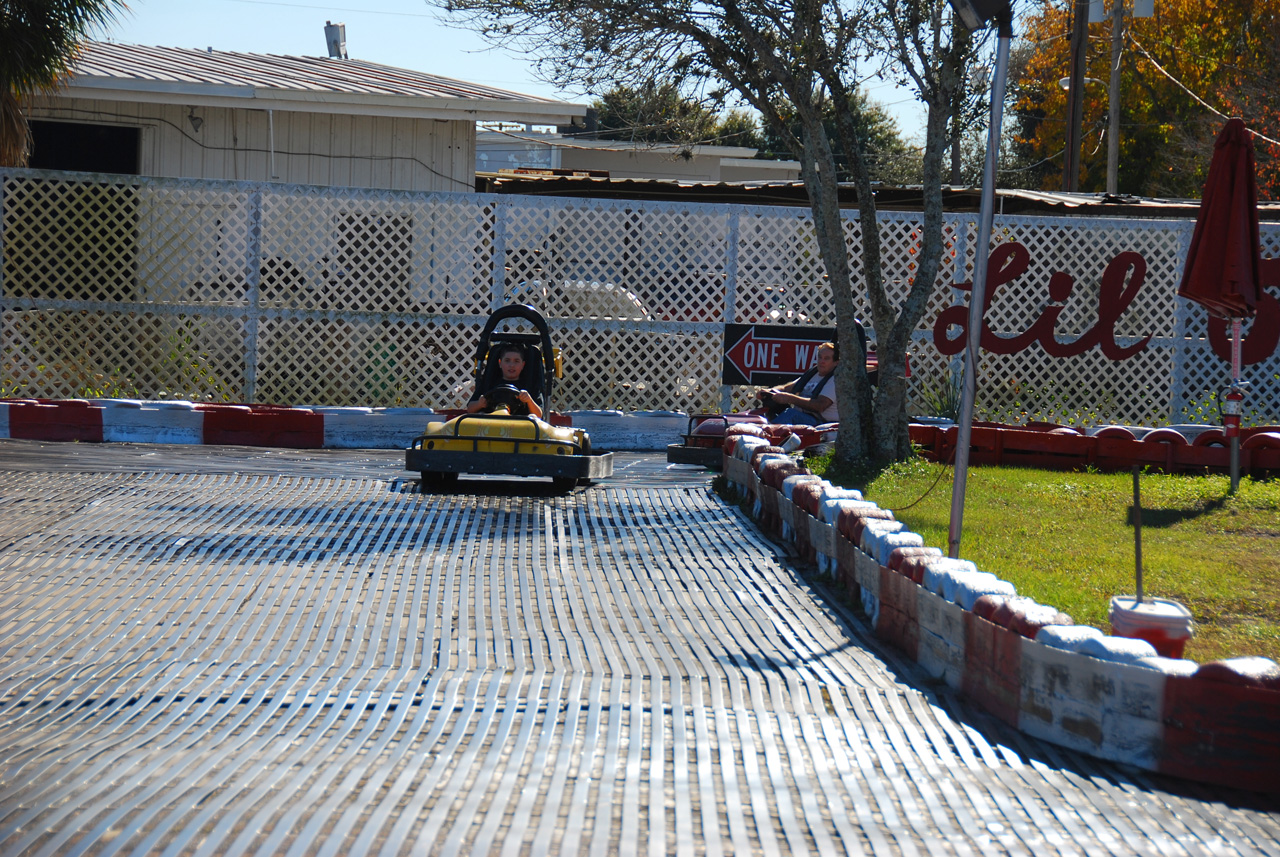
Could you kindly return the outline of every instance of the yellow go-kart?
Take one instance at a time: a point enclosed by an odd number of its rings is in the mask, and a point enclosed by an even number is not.
[[[550,477],[554,485],[564,489],[613,475],[612,453],[594,451],[585,430],[556,424],[528,415],[516,415],[519,390],[527,390],[549,417],[555,378],[562,374],[558,351],[552,347],[548,326],[542,315],[528,305],[508,305],[492,313],[481,334],[476,353],[476,390],[483,394],[489,409],[486,413],[463,414],[444,422],[429,424],[424,434],[414,438],[406,454],[406,470],[421,472],[424,486],[450,488],[460,474],[472,474]],[[519,343],[525,351],[525,367],[516,385],[504,381],[498,360],[499,346],[509,342]],[[510,330],[512,321],[528,322],[535,331]],[[502,322],[507,322],[505,330],[496,330]]]

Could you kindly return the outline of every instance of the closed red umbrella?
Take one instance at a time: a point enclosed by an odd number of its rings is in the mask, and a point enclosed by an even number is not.
[[[1241,319],[1253,317],[1262,291],[1260,243],[1253,143],[1241,118],[1231,118],[1217,138],[1178,295],[1201,304],[1211,315],[1232,320],[1231,367],[1231,388],[1226,397],[1224,416],[1225,433],[1230,439],[1230,460],[1231,492],[1238,486],[1239,420],[1243,391],[1239,383],[1241,360]]]
[[[1253,144],[1241,118],[1231,118],[1217,138],[1178,295],[1201,304],[1213,315],[1223,318],[1249,318],[1253,316],[1261,292],[1259,232]]]

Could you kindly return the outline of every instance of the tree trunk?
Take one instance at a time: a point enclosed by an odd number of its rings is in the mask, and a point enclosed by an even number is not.
[[[837,460],[848,463],[865,459],[870,454],[869,443],[872,420],[870,387],[853,303],[853,287],[843,220],[839,206],[839,191],[834,157],[818,110],[810,109],[802,112],[801,136],[803,144],[812,157],[804,161],[803,176],[810,200],[819,252],[824,264],[832,291],[840,356],[835,381],[840,420],[835,453]]]

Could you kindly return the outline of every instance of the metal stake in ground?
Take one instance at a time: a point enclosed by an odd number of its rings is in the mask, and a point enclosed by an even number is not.
[[[1133,512],[1135,547],[1136,595],[1136,604],[1141,604],[1143,600],[1143,570],[1141,532],[1142,524],[1139,476],[1140,468],[1135,465],[1132,469],[1133,481]]]

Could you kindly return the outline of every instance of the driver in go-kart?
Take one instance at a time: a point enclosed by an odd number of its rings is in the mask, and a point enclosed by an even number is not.
[[[498,348],[498,362],[503,386],[496,389],[504,389],[508,386],[517,389],[517,399],[515,404],[511,406],[511,415],[516,416],[529,415],[535,418],[542,418],[543,414],[542,408],[528,391],[519,388],[519,381],[526,365],[525,349],[518,343],[505,343]],[[487,411],[505,402],[496,401],[491,404],[483,393],[477,390],[467,404],[466,411],[472,413]]]

